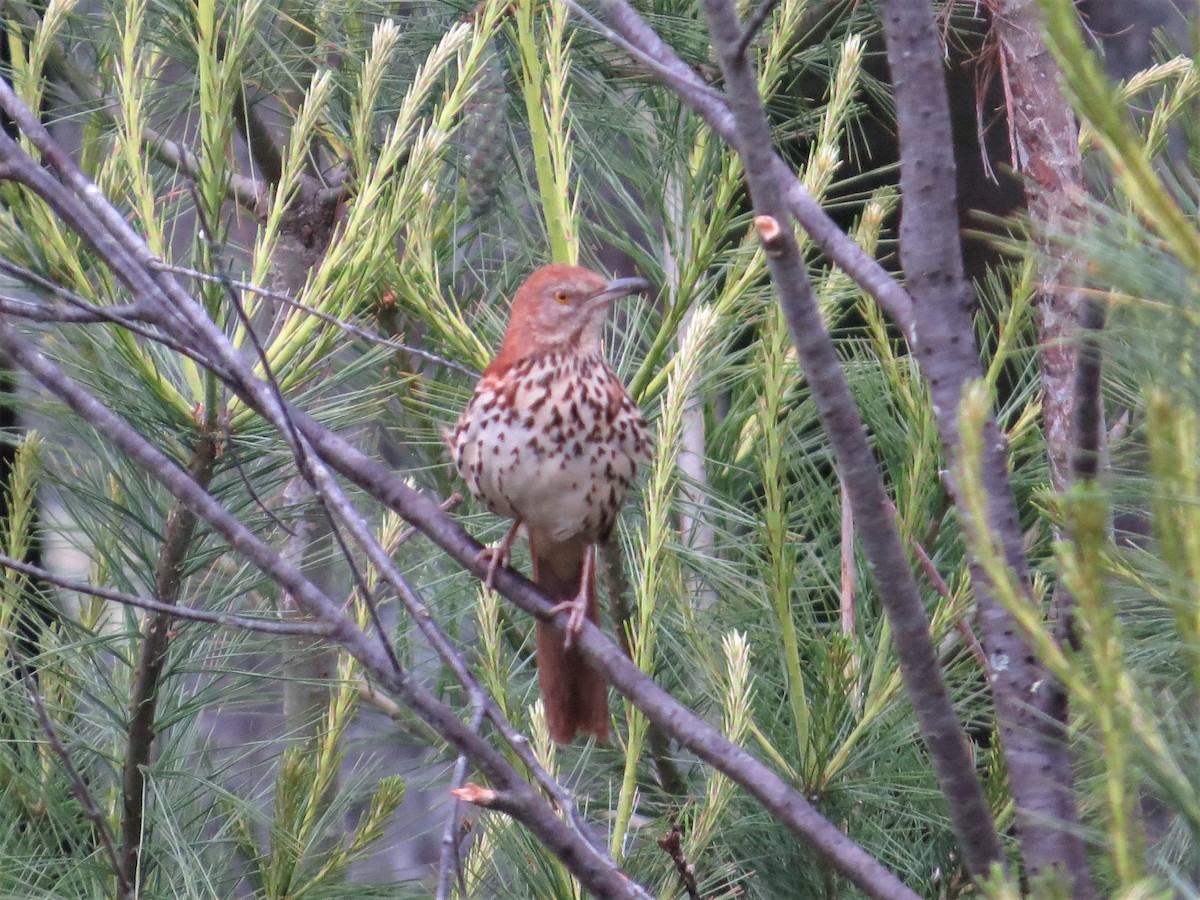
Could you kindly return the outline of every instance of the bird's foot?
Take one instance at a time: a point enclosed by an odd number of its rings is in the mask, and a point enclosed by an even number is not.
[[[564,649],[570,649],[574,640],[581,632],[591,604],[594,587],[595,545],[589,545],[585,550],[579,590],[574,598],[554,604],[551,611],[554,615],[564,612],[570,612],[564,638]]]
[[[552,607],[551,612],[554,616],[564,612],[569,612],[569,616],[564,637],[564,648],[569,649],[572,645],[574,638],[581,633],[584,621],[586,618],[589,598],[586,593],[582,592],[570,600],[560,602]]]
[[[477,560],[481,562],[485,560],[489,563],[484,581],[485,588],[493,591],[495,575],[502,568],[507,568],[511,560],[511,549],[521,525],[521,521],[516,521],[499,544],[482,548],[477,555]]]

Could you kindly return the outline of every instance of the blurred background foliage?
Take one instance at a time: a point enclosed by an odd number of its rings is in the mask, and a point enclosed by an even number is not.
[[[603,595],[639,666],[806,792],[821,811],[925,897],[971,895],[899,674],[871,574],[847,539],[838,475],[768,284],[736,158],[676,101],[559,5],[352,2],[108,0],[5,5],[6,47],[12,81],[167,264],[268,287],[278,283],[291,203],[305,178],[338,194],[332,235],[292,300],[237,288],[279,382],[298,405],[372,449],[438,498],[458,489],[441,441],[502,334],[509,295],[531,268],[555,258],[651,279],[657,295],[622,305],[609,332],[609,356],[656,428],[658,450],[604,555]],[[1112,88],[1064,33],[1059,41],[1084,124],[1094,194],[1085,228],[1048,238],[1089,261],[1076,276],[1111,313],[1104,341],[1111,466],[1099,488],[1112,526],[1079,567],[1101,587],[1104,616],[1081,627],[1110,640],[1108,656],[1066,650],[1050,661],[1075,696],[1082,815],[1105,896],[1154,875],[1160,887],[1192,897],[1200,884],[1197,702],[1200,572],[1197,350],[1196,61],[1167,55]],[[430,896],[453,754],[423,727],[376,695],[350,662],[338,664],[317,738],[280,712],[280,639],[177,622],[158,686],[153,756],[146,770],[138,884],[145,897]],[[537,713],[530,623],[387,518],[374,524],[497,699],[567,785],[629,874],[666,897],[683,895],[673,865],[656,841],[677,822],[703,897],[846,897],[853,891],[755,804],[660,736],[621,701],[612,746],[550,747]],[[100,897],[113,889],[112,869],[29,699],[30,677],[112,833],[120,834],[131,693],[143,641],[140,615],[67,592],[48,616],[37,587],[8,572],[0,614],[10,664],[0,683],[0,895],[19,897]],[[904,341],[852,282],[810,251],[812,279],[869,429],[926,595],[945,671],[1002,829],[1013,821],[983,670],[972,641],[967,546],[950,498],[930,402]],[[891,113],[874,6],[840,0],[783,0],[756,42],[761,83],[781,149],[813,192],[865,248],[892,266],[898,203]],[[14,429],[4,553],[19,557],[40,541],[53,568],[134,594],[154,592],[171,499],[131,462],[37,394],[17,389],[9,401],[42,435]],[[113,325],[45,328],[42,347],[186,467],[204,438],[219,441],[209,490],[278,546],[303,515],[284,489],[294,473],[286,446],[192,361]],[[1016,224],[964,213],[979,302],[988,391],[997,397],[1038,595],[1046,599],[1073,554],[1053,542],[1064,504],[1049,492],[1033,315],[1035,247]],[[38,200],[8,182],[0,186],[0,256],[44,279],[39,296],[61,289],[108,306],[128,301],[120,286]],[[967,181],[991,159],[997,181],[966,185],[964,204],[1002,215],[1020,198],[1004,168],[1007,140],[976,78],[986,26],[959,3],[944,11],[950,71]],[[502,816],[471,813],[458,892],[471,897],[575,897],[580,890],[550,853]],[[269,616],[281,598],[200,525],[183,554],[181,603]],[[698,2],[646,0],[640,11],[703,77],[716,78]],[[467,706],[403,614],[384,609],[400,660],[462,707]],[[226,284],[194,279],[212,314],[250,352]],[[456,510],[480,541],[498,540],[507,525],[468,501]],[[314,314],[316,310],[398,343],[376,346]],[[1114,770],[1100,750],[1113,737],[1131,748]],[[169,164],[170,145],[192,149],[190,176]],[[337,555],[315,547],[309,564],[339,570]],[[1110,667],[1113,697],[1095,687],[1101,659]],[[991,125],[979,147],[973,105]],[[265,136],[279,158],[246,150]],[[1122,179],[1138,161],[1150,180]],[[1141,109],[1135,123],[1105,110]]]

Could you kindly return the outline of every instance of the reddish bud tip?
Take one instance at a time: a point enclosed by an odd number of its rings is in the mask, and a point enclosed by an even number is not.
[[[487,807],[493,804],[497,797],[497,792],[492,789],[480,786],[473,783],[468,783],[460,788],[453,789],[449,792],[457,799],[478,806]]]
[[[761,241],[766,244],[771,243],[779,239],[782,230],[779,221],[772,216],[764,215],[760,215],[753,218],[754,226]]]

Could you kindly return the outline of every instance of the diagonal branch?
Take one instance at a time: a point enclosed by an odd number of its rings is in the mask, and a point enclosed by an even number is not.
[[[602,34],[627,51],[674,92],[718,134],[732,146],[736,144],[738,129],[726,98],[708,85],[661,38],[626,0],[593,0],[609,24],[601,23],[575,0],[562,0],[575,12],[594,26]],[[771,175],[784,194],[788,209],[826,256],[852,278],[867,295],[873,298],[907,337],[911,337],[913,311],[912,299],[902,286],[877,261],[854,242],[833,220],[814,197],[805,189],[789,166],[777,154],[772,154]]]
[[[984,376],[974,335],[974,296],[964,275],[959,234],[952,135],[941,45],[929,0],[882,0],[884,33],[895,96],[901,153],[900,180],[903,203],[900,231],[900,257],[914,301],[915,352],[928,384],[939,430],[952,472],[962,454],[958,418],[965,387]],[[1087,875],[1083,844],[1070,825],[1074,815],[1074,797],[1062,787],[1071,783],[1070,755],[1064,752],[1062,726],[1042,708],[1052,691],[1039,689],[1052,683],[1005,608],[994,596],[992,585],[981,566],[971,567],[982,641],[990,659],[1005,662],[994,666],[991,686],[1014,799],[1023,854],[1030,878],[1070,864],[1070,873]],[[1034,604],[1015,498],[1009,481],[1007,443],[990,410],[984,423],[982,478],[988,509],[988,527],[1002,539],[1006,561]],[[970,524],[971,516],[961,497],[955,497],[961,519]],[[1082,896],[1090,895],[1090,884],[1075,883]]]
[[[733,52],[734,56],[738,58],[744,57],[749,46],[774,10],[778,6],[779,0],[763,0],[745,24]]]
[[[724,73],[730,105],[738,129],[735,147],[742,160],[756,213],[755,225],[766,254],[768,266],[820,417],[836,456],[863,549],[875,572],[889,575],[877,585],[893,632],[893,642],[908,691],[969,872],[978,879],[986,878],[992,866],[1003,861],[1002,847],[964,734],[943,681],[921,594],[908,562],[895,518],[887,513],[890,504],[856,404],[811,289],[807,269],[791,224],[785,197],[772,174],[774,156],[771,133],[752,66],[738,49],[742,32],[731,0],[704,0],[711,34]]]
[[[158,600],[138,596],[108,588],[100,587],[60,576],[43,568],[0,554],[0,567],[8,568],[69,591],[111,601],[123,605],[190,621],[202,622],[266,634],[281,635],[328,636],[330,628],[321,623],[295,623],[275,621],[164,603]]]
[[[143,438],[127,422],[74,382],[60,367],[38,351],[6,320],[0,320],[0,348],[9,358],[143,468],[200,519],[206,522],[246,559],[294,596],[308,614],[329,626],[331,638],[352,654],[381,685],[398,696],[440,735],[471,758],[479,770],[503,789],[508,800],[505,811],[521,822],[569,867],[587,888],[600,896],[644,898],[648,895],[586,841],[577,830],[567,825],[496,749],[492,747],[407,672],[395,667],[385,649],[362,632],[331,598],[319,591],[297,568],[289,564],[234,517],[177,464]]]
[[[95,248],[138,299],[152,305],[166,329],[193,342],[207,358],[208,367],[287,438],[294,426],[321,460],[426,533],[462,567],[483,578],[478,544],[431,500],[409,487],[395,474],[295,408],[281,409],[277,397],[235,350],[199,304],[168,273],[157,270],[151,252],[19,100],[0,83],[0,103],[37,148],[60,181],[47,174],[13,142],[0,139],[0,176],[17,179],[54,199],[51,206]],[[551,812],[531,786],[514,773],[507,760],[406,673],[390,667],[384,648],[370,641],[332,601],[249,532],[170,461],[66,377],[58,367],[32,349],[9,324],[0,324],[0,348],[140,464],[223,535],[239,552],[296,597],[308,613],[332,624],[331,636],[358,659],[379,684],[396,695],[456,747],[470,755],[477,768],[501,788],[506,805],[588,888],[604,896],[641,896],[640,889]],[[680,742],[749,791],[766,810],[828,859],[870,896],[915,900],[915,894],[818,811],[782,778],[671,697],[628,660],[618,646],[590,624],[577,639],[580,648],[606,679]],[[524,610],[547,620],[552,606],[533,584],[512,572],[502,571],[495,576],[498,588]],[[565,632],[565,615],[554,624]],[[129,270],[115,268],[124,260]]]
[[[479,372],[452,360],[417,347],[380,336],[366,329],[332,315],[316,307],[297,300],[285,293],[264,288],[249,282],[211,274],[187,267],[156,262],[155,269],[181,274],[202,282],[222,284],[227,283],[235,287],[283,304],[293,309],[300,310],[369,343],[397,350],[456,371],[475,379],[479,377]]]

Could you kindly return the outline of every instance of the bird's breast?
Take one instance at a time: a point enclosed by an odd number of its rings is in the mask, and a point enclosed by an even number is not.
[[[639,462],[648,457],[651,447],[647,423],[618,379],[598,356],[550,354],[518,363],[506,371],[485,375],[460,419],[452,440],[455,465],[474,495],[498,514],[523,520],[528,528],[541,530],[558,541],[581,535],[596,541],[609,534]]]

